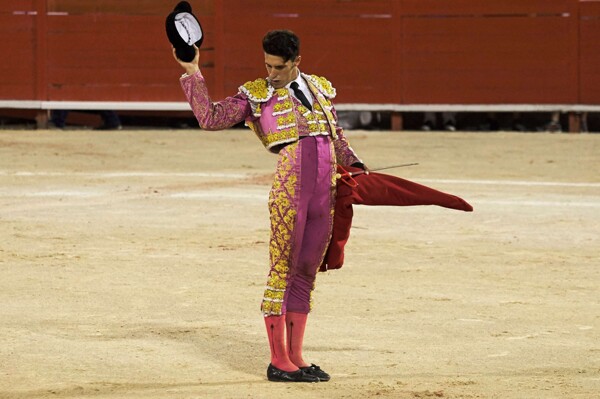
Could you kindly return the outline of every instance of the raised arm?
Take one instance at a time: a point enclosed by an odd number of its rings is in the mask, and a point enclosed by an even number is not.
[[[173,54],[178,63],[183,67],[186,72],[180,79],[180,83],[193,112],[201,127],[206,130],[222,130],[233,126],[242,121],[251,114],[251,108],[249,103],[244,95],[239,93],[236,96],[228,97],[224,100],[213,103],[209,95],[204,78],[198,66],[199,52],[196,47],[196,56],[193,61],[188,63],[177,59],[174,48]]]

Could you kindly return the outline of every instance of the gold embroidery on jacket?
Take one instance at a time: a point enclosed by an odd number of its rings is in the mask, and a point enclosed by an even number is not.
[[[323,77],[320,77],[316,75],[312,75],[302,74],[302,76],[316,87],[318,91],[328,98],[334,98],[336,95],[336,90],[333,86],[330,81]]]
[[[258,102],[266,102],[272,97],[275,90],[271,85],[269,85],[267,80],[263,78],[260,78],[253,81],[246,82],[245,84],[239,87],[239,91],[246,95],[251,101]]]

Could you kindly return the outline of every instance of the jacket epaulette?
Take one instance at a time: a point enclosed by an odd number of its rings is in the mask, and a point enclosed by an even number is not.
[[[251,101],[260,103],[268,101],[272,97],[276,90],[269,84],[267,80],[263,78],[260,78],[253,81],[248,81],[239,87],[239,91],[247,96]],[[330,81],[323,77],[315,75],[310,75],[302,73],[302,76],[313,84],[318,91],[322,93],[325,97],[331,99],[336,97],[336,90],[333,86]]]
[[[265,78],[260,78],[253,81],[249,81],[245,83],[239,87],[239,91],[247,96],[251,101],[260,103],[268,101],[273,95],[275,90],[268,82]]]
[[[325,97],[331,99],[336,96],[336,90],[331,83],[331,82],[324,77],[322,77],[315,75],[309,75],[302,73],[302,75],[305,79],[310,81]]]

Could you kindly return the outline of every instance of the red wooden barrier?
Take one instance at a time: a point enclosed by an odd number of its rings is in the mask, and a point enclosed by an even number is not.
[[[3,59],[0,65],[0,99],[28,100],[37,99],[36,86],[36,37],[35,22],[37,18],[34,0],[5,0],[0,3],[0,53]]]
[[[595,48],[600,38],[600,1],[566,0],[514,0],[492,1],[470,0],[288,0],[190,0],[204,28],[206,36],[201,57],[202,69],[215,99],[234,94],[241,83],[266,75],[260,41],[267,30],[287,27],[297,32],[301,38],[303,59],[301,70],[321,74],[331,79],[339,92],[338,103],[433,104],[600,104],[600,53]],[[0,49],[9,59],[0,66],[0,100],[147,101],[184,101],[177,80],[181,71],[172,59],[164,30],[164,19],[177,1],[151,0],[122,1],[116,0],[98,0],[91,2],[76,0],[5,0],[0,3]]]
[[[402,48],[403,57],[404,103],[444,103],[455,104],[536,103],[577,103],[577,97],[577,26],[576,3],[566,0],[510,1],[486,2],[478,1],[404,0],[402,12],[404,30]]]
[[[48,0],[47,31],[47,56],[46,63],[49,100],[112,101],[181,101],[181,93],[176,83],[179,70],[170,55],[170,46],[164,34],[164,19],[174,6],[169,2],[152,0],[134,1],[107,1],[84,2],[73,0]],[[199,6],[199,17],[207,27],[207,38],[211,37],[212,16],[205,13],[212,8]]]
[[[580,20],[579,29],[579,66],[580,70],[579,93],[579,102],[585,104],[600,104],[600,51],[599,47],[600,39],[600,0],[580,2],[579,15]]]
[[[299,68],[308,73],[315,73],[326,76],[333,82],[339,93],[338,102],[392,102],[400,93],[397,61],[394,56],[398,39],[393,18],[394,0],[352,1],[321,1],[231,0],[224,11],[223,26],[223,56],[225,93],[235,93],[237,86],[247,80],[265,76],[264,59],[261,44],[262,37],[269,29],[292,29],[301,39],[302,62]]]

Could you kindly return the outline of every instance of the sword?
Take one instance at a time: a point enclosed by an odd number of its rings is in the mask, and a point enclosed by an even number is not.
[[[369,171],[378,171],[396,168],[412,166],[419,165],[419,163],[405,163],[407,164],[402,164],[390,166],[382,167],[374,169],[370,169]]]
[[[345,172],[341,174],[339,173],[336,174],[336,179],[342,179],[345,177],[349,178],[350,182],[343,180],[341,181],[352,187],[356,187],[358,184],[354,181],[353,176],[357,176],[363,174],[368,174],[369,172],[373,172],[390,169],[397,168],[419,165],[419,163],[405,163],[407,164],[402,164],[377,168],[373,169],[369,169],[368,171],[363,170],[356,172],[349,172],[342,168]]]
[[[419,165],[419,163],[405,163],[407,164],[402,164],[390,166],[376,168],[374,169],[370,169],[367,171],[363,170],[356,172],[347,172],[349,177],[360,175],[360,174],[364,174],[370,172],[374,172],[391,169]],[[346,175],[346,173],[343,174]]]

